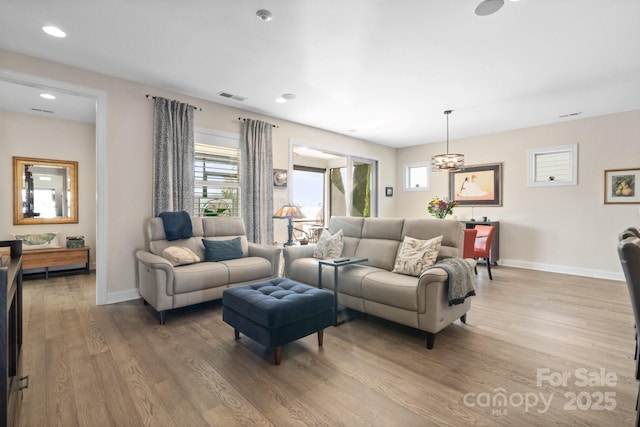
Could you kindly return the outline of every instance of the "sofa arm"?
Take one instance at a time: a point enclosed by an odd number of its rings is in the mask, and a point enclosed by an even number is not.
[[[137,250],[136,255],[139,266],[139,287],[141,296],[158,311],[171,308],[170,298],[174,293],[174,267],[168,260],[144,250]]]
[[[293,261],[300,258],[309,258],[313,257],[313,253],[316,245],[312,244],[310,245],[299,245],[285,246],[283,251],[284,259],[284,277],[290,277],[290,273],[289,269]]]
[[[249,243],[249,256],[261,257],[267,259],[271,263],[272,267],[272,277],[275,277],[279,275],[280,271],[281,254],[282,250],[280,248],[273,246],[254,243]]]

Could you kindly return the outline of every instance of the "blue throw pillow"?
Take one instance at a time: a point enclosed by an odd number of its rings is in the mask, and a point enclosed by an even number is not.
[[[168,241],[191,238],[193,235],[191,219],[189,213],[185,211],[179,212],[163,212],[159,214],[160,218],[162,219],[166,237]]]
[[[214,262],[242,258],[243,256],[242,246],[240,237],[226,240],[212,240],[202,239],[205,249],[205,262]]]

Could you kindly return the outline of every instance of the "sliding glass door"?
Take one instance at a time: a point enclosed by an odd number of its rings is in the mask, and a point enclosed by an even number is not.
[[[298,145],[292,145],[293,171],[293,178],[290,182],[292,189],[292,202],[301,207],[308,219],[316,224],[325,224],[324,219],[333,216],[351,216],[366,217],[377,216],[377,161]]]

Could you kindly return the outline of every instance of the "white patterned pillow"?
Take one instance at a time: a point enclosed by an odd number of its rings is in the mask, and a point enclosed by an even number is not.
[[[200,258],[192,251],[185,247],[173,246],[169,246],[163,250],[163,257],[169,261],[175,266],[195,263],[200,262]]]
[[[343,232],[341,229],[332,236],[329,231],[325,229],[322,233],[314,250],[313,257],[321,259],[328,259],[337,258],[341,256],[343,248]]]
[[[421,240],[406,236],[405,237],[397,255],[394,268],[392,272],[397,273],[414,276],[418,276],[423,272],[434,264],[437,258],[440,249],[443,236],[439,236],[429,240]]]

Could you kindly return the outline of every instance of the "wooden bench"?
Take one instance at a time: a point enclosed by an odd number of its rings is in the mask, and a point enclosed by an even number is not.
[[[90,247],[85,246],[81,248],[58,248],[42,249],[24,250],[22,256],[23,270],[38,268],[45,268],[45,279],[49,278],[49,267],[81,264],[85,264],[86,275],[90,273]]]

